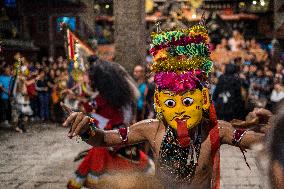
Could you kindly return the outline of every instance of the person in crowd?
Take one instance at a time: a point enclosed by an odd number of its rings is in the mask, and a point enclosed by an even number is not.
[[[252,40],[251,38],[250,44],[249,53],[251,53],[255,55],[257,63],[258,62],[262,62],[266,61],[268,57],[268,53],[260,47],[260,44],[253,38]]]
[[[269,78],[265,76],[262,69],[258,69],[256,72],[256,76],[251,78],[250,85],[250,94],[249,94],[251,99],[256,105],[257,106],[264,107],[262,108],[266,107],[268,97],[269,97],[271,90],[269,83],[270,83],[270,79]]]
[[[145,77],[145,69],[143,66],[139,65],[136,65],[133,72],[134,79],[136,80],[137,84],[140,94],[140,96],[137,102],[137,114],[136,118],[138,122],[139,121],[145,119],[146,109],[146,99],[148,91],[148,88],[147,83]]]
[[[283,83],[283,72],[284,68],[283,70],[283,65],[279,63],[279,64],[276,65],[276,71],[274,79],[275,84],[276,83]]]
[[[250,84],[249,76],[250,74],[249,69],[249,65],[242,65],[241,68],[239,75],[242,80],[243,85],[246,86],[243,88],[248,88]]]
[[[249,73],[248,77],[251,78],[257,77],[256,76],[256,72],[258,68],[257,68],[256,64],[250,64],[249,67]]]
[[[209,35],[208,40],[209,50],[212,51],[215,49],[215,46],[212,42],[210,37]]]
[[[36,82],[38,74],[38,70],[36,68],[32,67],[31,69],[30,67],[30,74],[25,79],[26,89],[27,87],[27,93],[29,97],[30,105],[32,109],[33,113],[33,116],[31,120],[36,120],[40,117],[39,112],[39,104],[38,93],[36,89]]]
[[[17,122],[16,131],[21,132],[26,132],[25,123],[26,122],[28,121],[28,117],[33,115],[33,112],[30,106],[29,95],[28,97],[27,88],[25,82],[25,77],[21,76],[18,76],[16,88],[15,100],[16,104],[17,113],[18,117]]]
[[[150,76],[147,81],[148,85],[148,92],[146,98],[146,102],[147,106],[146,108],[147,112],[146,113],[148,119],[155,118],[154,101],[153,96],[155,92],[155,88],[154,75],[152,74],[150,74]]]
[[[227,47],[225,39],[223,41],[222,39],[222,44],[218,44],[216,45],[216,49],[213,51],[215,55],[212,56],[215,56],[215,60],[216,64],[226,64],[230,62],[230,57],[229,53],[230,51],[225,47]],[[221,57],[223,58],[220,58]]]
[[[217,83],[216,87],[212,96],[212,98],[215,103],[216,108],[217,112],[217,117],[224,120],[229,121],[233,119],[242,119],[243,117],[242,112],[244,109],[244,102],[242,98],[241,89],[241,81],[239,77],[238,76],[238,69],[236,65],[232,64],[231,64],[226,65],[226,66],[224,75],[220,76]]]
[[[48,63],[48,65],[55,63],[54,62],[54,57],[50,56],[49,56],[47,61],[44,63]]]
[[[281,101],[284,97],[284,90],[282,85],[278,83],[277,82],[274,86],[274,90],[273,88],[270,98],[270,99],[273,104],[272,107],[276,107],[274,106]]]
[[[36,89],[38,94],[40,111],[40,117],[42,121],[48,121],[49,119],[49,99],[48,86],[46,78],[46,74],[44,70],[39,70],[39,77],[37,81],[36,82]]]
[[[274,75],[270,68],[267,66],[265,66],[264,69],[264,74],[268,82],[267,91],[267,102],[266,109],[271,110],[272,110],[274,106],[274,102],[271,101],[271,94],[274,88],[276,83],[274,81]]]
[[[62,65],[63,70],[67,70],[68,68],[68,64],[66,59],[64,59]]]
[[[238,51],[242,49],[245,45],[244,39],[242,35],[238,30],[234,30],[233,32],[233,36],[229,39],[228,44],[230,46],[230,50],[233,51]]]
[[[61,70],[59,69],[58,69],[58,65],[55,63],[51,64],[52,66],[50,67],[54,70]]]
[[[64,101],[65,96],[64,96],[62,92],[63,92],[65,88],[64,85],[65,82],[63,78],[62,80],[61,73],[61,71],[60,70],[56,70],[55,72],[54,81],[55,85],[54,83],[51,94],[51,105],[53,109],[53,120],[56,122],[61,123],[64,116],[64,112],[63,112],[61,107],[60,105],[60,101]],[[53,77],[51,73],[51,78]]]
[[[43,56],[41,60],[41,65],[44,65],[45,63],[45,66],[48,60],[46,56]]]
[[[249,89],[250,85],[249,72],[249,66],[247,65],[243,65],[242,67],[241,65],[241,70],[239,74],[239,76],[241,83],[241,90],[242,98],[244,102],[244,108],[243,115],[245,115],[249,112],[253,110],[254,109],[250,109],[249,105],[248,107],[249,99]]]
[[[221,40],[220,47],[219,48],[227,50],[231,49],[229,47],[228,40],[226,38],[222,38]]]
[[[2,124],[7,127],[10,127],[10,125],[9,121],[11,121],[11,106],[10,102],[11,88],[13,78],[12,76],[11,67],[7,65],[4,68],[4,72],[0,75],[1,101],[1,115],[3,123]]]
[[[149,50],[147,50],[146,61],[147,66],[148,65],[152,63],[153,59],[152,55],[150,54]]]
[[[74,111],[78,111],[79,109],[79,103],[80,103],[76,95],[70,90],[66,90],[64,93],[64,98],[63,102],[68,106],[72,108]]]
[[[43,67],[42,64],[41,64],[38,62],[36,62],[35,65],[35,69],[38,70],[39,70]]]
[[[210,81],[211,82],[210,89],[210,93],[211,95],[214,94],[218,80],[216,72],[211,72],[213,73],[209,76],[211,76]],[[212,99],[214,103],[215,103],[213,99]]]
[[[56,62],[59,64],[57,65],[61,65],[60,68],[61,66],[62,68],[62,64],[64,60],[62,56],[58,56],[58,59],[57,57]]]

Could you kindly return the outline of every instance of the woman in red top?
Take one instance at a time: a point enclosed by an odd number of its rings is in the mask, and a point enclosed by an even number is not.
[[[134,119],[133,110],[136,100],[133,87],[132,89],[131,79],[123,68],[117,64],[98,60],[91,63],[90,67],[89,76],[91,83],[92,89],[98,93],[95,98],[89,102],[93,113],[91,117],[95,118],[97,127],[107,130],[116,129],[123,127],[132,123]],[[146,171],[150,170],[150,160],[147,155],[140,151],[136,145],[123,147],[118,146],[113,148],[94,147],[88,151],[88,153],[77,169],[73,178],[69,180],[67,187],[69,189],[77,189],[83,186],[91,188],[96,187],[100,177],[106,173],[110,174],[111,172],[119,170],[119,171],[124,170]]]

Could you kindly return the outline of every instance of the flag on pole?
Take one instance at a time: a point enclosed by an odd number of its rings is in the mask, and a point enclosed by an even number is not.
[[[75,52],[74,54],[75,49],[75,45],[74,36],[72,32],[69,30],[71,29],[67,29],[67,37],[68,43],[67,41],[68,47],[68,57],[70,60],[74,60],[74,58]]]
[[[67,39],[67,43],[68,57],[70,63],[69,65],[69,69],[68,69],[70,74],[75,75],[80,72],[84,72],[86,69],[86,65],[85,67],[84,59],[86,62],[86,57],[88,57],[96,54],[94,49],[88,44],[81,40],[80,37],[73,32],[68,28],[66,30]]]

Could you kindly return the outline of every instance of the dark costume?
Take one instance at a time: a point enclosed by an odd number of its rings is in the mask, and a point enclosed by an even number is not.
[[[237,68],[236,66],[232,64],[227,64],[226,67],[224,75],[221,75],[219,79],[214,92],[212,98],[215,103],[218,119],[227,120],[225,121],[230,121],[233,119],[243,119],[244,101],[242,98],[241,91],[241,80],[236,76],[237,72]]]

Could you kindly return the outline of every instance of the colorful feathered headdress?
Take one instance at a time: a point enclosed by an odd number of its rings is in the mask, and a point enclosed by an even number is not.
[[[208,33],[204,24],[198,24],[188,29],[184,29],[172,31],[161,31],[163,32],[152,33],[152,42],[150,52],[154,56],[152,70],[155,74],[155,79],[158,89],[162,90],[165,89],[175,92],[182,92],[188,90],[193,90],[202,84],[204,86],[208,79],[208,74],[211,70],[213,64],[210,58],[210,54],[208,42]]]

